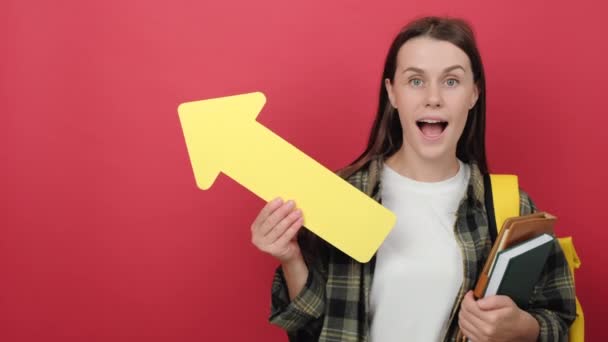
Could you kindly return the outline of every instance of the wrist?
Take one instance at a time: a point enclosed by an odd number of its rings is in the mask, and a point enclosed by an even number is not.
[[[309,271],[305,262],[301,254],[297,254],[299,255],[294,257],[287,260],[281,262],[281,266],[283,273],[283,275],[286,281],[290,300],[294,300],[295,297],[302,291],[306,284],[309,275]]]
[[[521,315],[520,321],[522,329],[521,332],[521,341],[537,341],[540,333],[540,326],[537,320],[529,313],[523,310],[520,310]]]
[[[303,257],[300,253],[296,253],[296,254],[287,258],[279,260],[281,264],[282,268],[297,268],[303,264],[305,265],[305,263]]]

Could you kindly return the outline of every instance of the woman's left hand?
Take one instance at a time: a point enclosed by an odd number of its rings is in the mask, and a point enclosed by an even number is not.
[[[459,325],[462,332],[465,336],[473,342],[483,342],[488,341],[495,342],[518,341],[536,341],[539,334],[539,325],[535,318],[525,311],[521,310],[508,296],[491,296],[476,301],[471,290],[465,296],[461,305],[459,316]]]

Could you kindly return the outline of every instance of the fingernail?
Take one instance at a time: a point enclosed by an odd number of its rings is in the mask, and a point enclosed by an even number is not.
[[[288,200],[286,204],[287,204],[288,208],[293,208],[295,203],[294,202],[293,200]]]
[[[299,209],[294,212],[296,216],[296,217],[300,217],[302,213],[300,209]]]
[[[276,204],[282,202],[282,201],[281,197],[279,197],[275,198],[273,201],[272,199],[272,204]]]

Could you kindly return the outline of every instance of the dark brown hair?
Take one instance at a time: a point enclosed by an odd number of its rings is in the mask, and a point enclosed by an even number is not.
[[[348,177],[375,157],[382,156],[386,158],[397,152],[403,143],[403,136],[401,124],[395,108],[390,104],[384,80],[389,79],[393,82],[397,64],[397,55],[402,45],[412,38],[423,36],[452,43],[466,53],[470,60],[475,84],[479,91],[479,96],[475,105],[469,112],[464,130],[457,144],[457,158],[466,163],[473,162],[477,164],[483,174],[488,172],[485,150],[485,114],[486,110],[485,85],[485,76],[481,58],[475,40],[473,32],[468,23],[461,19],[433,17],[425,17],[413,21],[404,27],[394,39],[388,51],[380,84],[378,110],[369,137],[366,149],[357,159],[339,173],[344,177]]]

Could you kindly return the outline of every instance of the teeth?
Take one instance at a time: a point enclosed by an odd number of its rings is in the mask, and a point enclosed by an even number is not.
[[[424,119],[422,120],[418,120],[418,122],[433,124],[438,123],[444,122],[442,121],[436,120]]]

